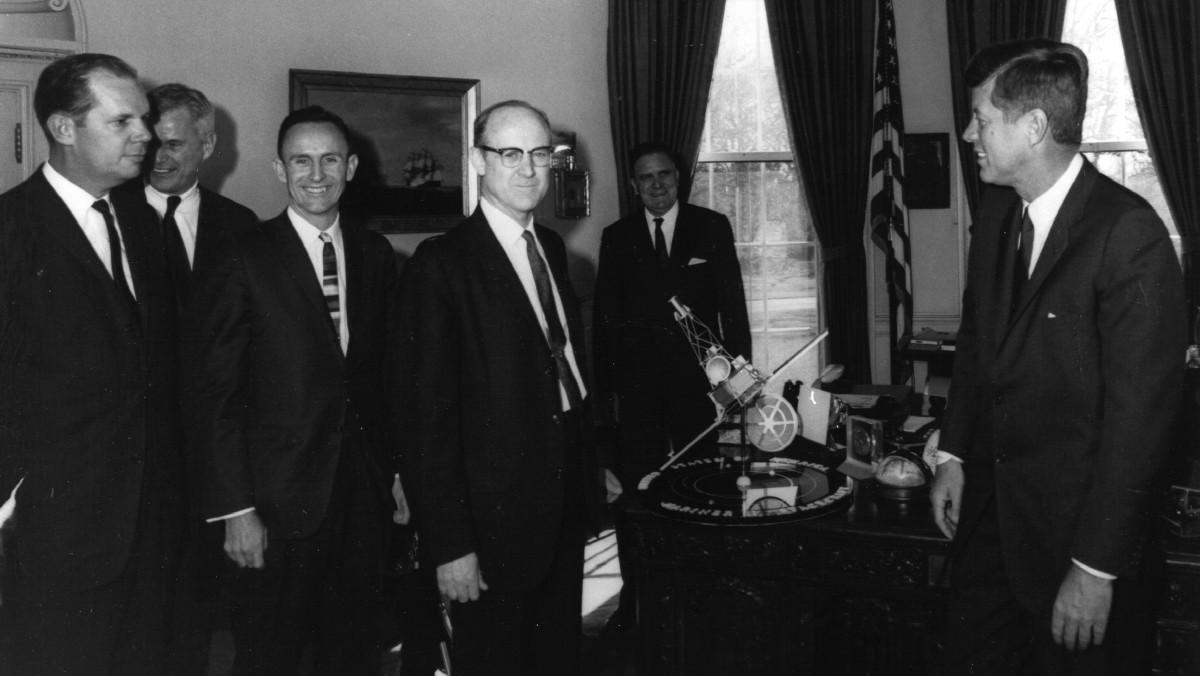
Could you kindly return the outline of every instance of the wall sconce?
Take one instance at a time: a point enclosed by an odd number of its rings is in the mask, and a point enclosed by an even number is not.
[[[555,217],[567,219],[580,219],[590,215],[590,179],[588,170],[576,165],[575,144],[575,133],[556,132],[552,165],[555,194]]]

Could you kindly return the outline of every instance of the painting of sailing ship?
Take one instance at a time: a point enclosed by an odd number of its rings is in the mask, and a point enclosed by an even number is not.
[[[291,79],[293,108],[319,104],[341,115],[350,129],[352,150],[359,156],[359,167],[342,200],[342,209],[365,220],[371,228],[389,232],[424,232],[446,230],[468,213],[477,200],[476,185],[467,160],[472,140],[472,125],[478,110],[478,81],[404,76],[393,76],[292,70]]]

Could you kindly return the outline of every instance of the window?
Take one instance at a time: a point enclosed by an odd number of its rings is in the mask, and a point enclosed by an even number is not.
[[[731,219],[746,291],[753,342],[752,362],[761,370],[773,370],[818,333],[819,320],[817,264],[817,246],[789,138],[778,85],[762,0],[728,0],[706,115],[706,121],[690,201],[725,214]]]
[[[1125,58],[1113,0],[1068,0],[1062,39],[1081,48],[1088,57],[1090,74],[1087,110],[1083,128],[1083,153],[1101,172],[1144,197],[1155,209],[1166,225],[1178,253],[1180,249],[1180,240],[1149,153],[1133,93]]]

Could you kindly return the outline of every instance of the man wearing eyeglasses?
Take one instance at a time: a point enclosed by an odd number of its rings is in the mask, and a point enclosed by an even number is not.
[[[582,333],[579,310],[567,274],[564,244],[552,230],[534,224],[532,212],[548,191],[551,131],[545,113],[522,101],[506,101],[487,108],[477,119],[470,164],[482,178],[481,200],[474,214],[444,235],[423,242],[406,266],[402,284],[402,380],[409,388],[397,401],[396,414],[406,432],[405,462],[414,479],[410,491],[424,555],[436,572],[439,590],[450,611],[453,634],[451,658],[455,675],[578,673],[583,547],[590,514],[598,513],[600,498],[593,450],[583,423],[590,420],[587,388],[583,380]]]

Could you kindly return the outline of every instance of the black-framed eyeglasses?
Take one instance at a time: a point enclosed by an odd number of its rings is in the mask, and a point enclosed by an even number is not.
[[[553,156],[553,148],[549,146],[536,147],[527,151],[517,147],[495,148],[484,145],[477,145],[482,150],[497,153],[504,167],[511,168],[518,166],[527,152],[530,156],[532,163],[535,167],[545,167],[550,164]]]

